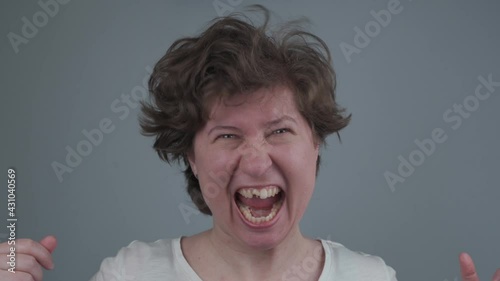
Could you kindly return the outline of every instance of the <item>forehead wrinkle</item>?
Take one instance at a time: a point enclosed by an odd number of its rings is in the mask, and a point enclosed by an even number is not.
[[[254,105],[256,110],[264,113],[270,113],[270,117],[271,121],[264,121],[259,125],[269,127],[286,121],[290,121],[296,125],[300,121],[295,119],[294,109],[297,109],[291,93],[284,89],[278,87],[273,90],[268,89],[264,89],[248,94],[238,94],[224,98],[220,97],[212,104],[208,120],[216,123],[213,128],[210,129],[209,133],[214,129],[218,127],[232,129],[239,129],[238,126],[226,123],[227,121],[231,122],[233,118],[229,117],[229,120],[225,115],[217,114],[217,113],[226,108],[244,106],[250,106]],[[215,119],[217,115],[221,115],[220,118]],[[241,118],[236,118],[237,122],[239,122]],[[241,116],[241,114],[236,114],[236,116]],[[239,96],[242,100],[238,100]]]

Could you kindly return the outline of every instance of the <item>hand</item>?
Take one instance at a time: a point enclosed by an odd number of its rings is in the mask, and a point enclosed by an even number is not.
[[[475,266],[471,257],[466,253],[461,253],[459,257],[459,261],[460,263],[462,280],[465,281],[479,281],[479,278],[476,272]],[[500,268],[498,269],[497,269],[492,279],[492,281],[500,281]]]
[[[0,280],[7,281],[42,281],[43,273],[42,266],[46,269],[53,269],[54,265],[51,254],[55,249],[57,245],[57,239],[53,236],[47,236],[38,242],[28,239],[15,239],[15,245],[10,245],[6,242],[0,244]],[[9,272],[8,269],[10,267],[8,263],[9,261],[10,248],[15,246],[16,250],[15,255],[15,273]]]

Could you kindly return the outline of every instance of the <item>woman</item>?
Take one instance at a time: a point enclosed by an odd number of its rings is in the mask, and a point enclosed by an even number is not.
[[[348,124],[350,119],[335,101],[335,74],[332,68],[328,48],[321,39],[292,25],[287,26],[271,37],[267,35],[268,12],[261,7],[266,19],[263,26],[257,27],[235,16],[218,19],[198,37],[181,39],[175,42],[155,67],[149,82],[153,102],[143,104],[144,117],[140,120],[143,132],[156,138],[154,147],[162,159],[170,163],[174,161],[184,162],[188,193],[200,211],[213,217],[213,228],[194,236],[160,240],[150,243],[135,241],[119,251],[116,257],[105,259],[92,281],[116,280],[354,280],[387,281],[396,279],[395,271],[380,258],[352,251],[333,241],[309,239],[301,234],[299,224],[313,192],[320,161],[319,148],[330,134],[337,133]],[[18,274],[14,275],[4,271],[0,272],[1,280],[18,280],[14,277],[31,275],[34,280],[42,280],[41,265],[48,269],[53,266],[50,254],[55,248],[55,237],[48,237],[38,243],[28,240],[18,240],[18,259],[32,260],[30,264],[19,263]],[[471,258],[464,254],[460,258],[464,280],[478,281]],[[6,253],[7,245],[1,244],[1,252]]]
[[[394,271],[380,259],[353,253],[332,242],[309,239],[300,234],[299,223],[313,192],[319,158],[319,147],[329,134],[337,132],[348,124],[349,117],[344,117],[334,98],[334,73],[330,65],[329,54],[323,41],[311,34],[297,30],[289,30],[274,41],[265,35],[267,25],[257,28],[235,17],[229,17],[216,21],[197,38],[183,38],[174,43],[154,69],[149,84],[153,99],[150,104],[144,104],[141,124],[145,134],[157,137],[154,146],[162,159],[169,162],[182,161],[186,166],[185,174],[188,192],[200,211],[213,217],[213,228],[197,235],[171,240],[160,240],[150,244],[135,242],[120,252],[117,257],[105,261],[92,280],[133,280],[137,277],[141,280],[332,280],[343,275],[355,280],[362,280],[361,276],[370,276],[370,280],[395,280]],[[335,268],[332,257],[338,255],[345,268]],[[349,273],[352,264],[359,268]]]

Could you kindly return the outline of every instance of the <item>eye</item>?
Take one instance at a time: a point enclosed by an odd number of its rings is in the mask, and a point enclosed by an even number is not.
[[[273,130],[273,134],[283,134],[291,131],[289,130],[291,129],[285,128],[280,128],[282,129],[278,129],[274,131]]]
[[[218,136],[217,135],[217,139],[232,139],[236,137],[236,135],[232,134],[222,134]]]

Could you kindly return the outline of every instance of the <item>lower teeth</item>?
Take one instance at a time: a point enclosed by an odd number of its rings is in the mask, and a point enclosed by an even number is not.
[[[242,204],[238,204],[238,206],[241,212],[247,220],[253,223],[258,223],[267,222],[273,219],[276,215],[282,204],[282,200],[279,201],[273,204],[271,211],[267,216],[263,217],[254,217],[251,210],[248,206]]]

